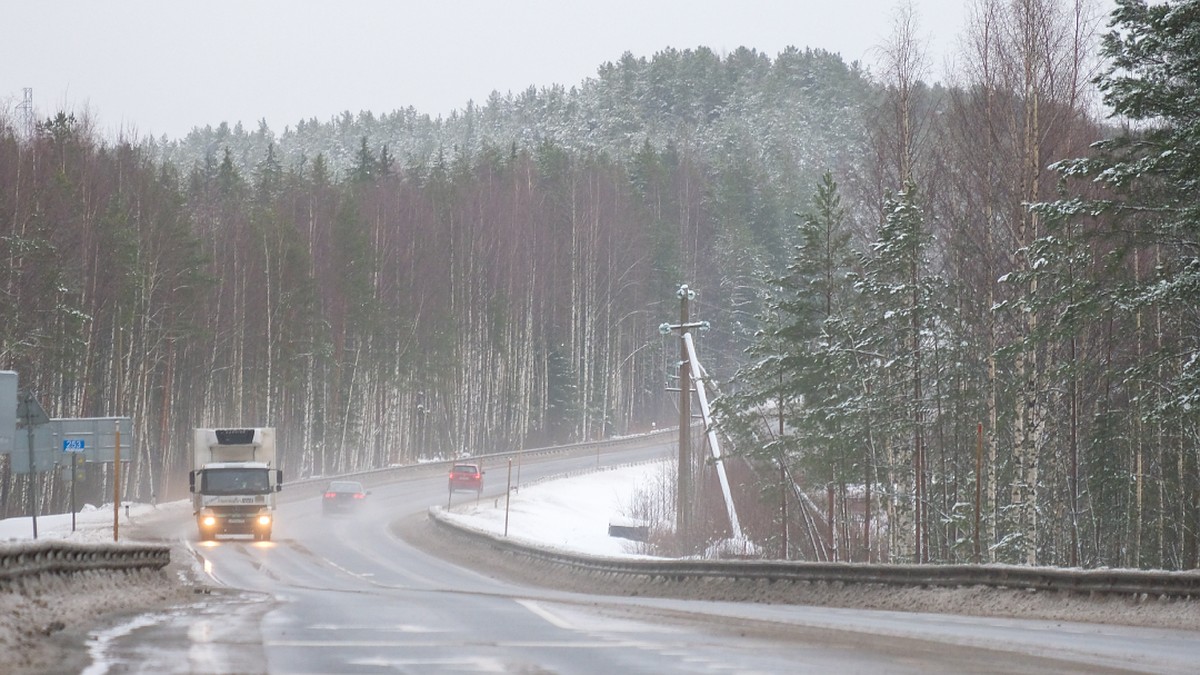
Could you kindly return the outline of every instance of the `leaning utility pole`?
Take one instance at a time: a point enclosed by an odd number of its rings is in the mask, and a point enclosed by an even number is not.
[[[677,292],[680,302],[680,322],[677,326],[667,323],[660,324],[660,334],[669,335],[672,330],[678,330],[680,338],[679,385],[679,438],[676,507],[676,535],[681,544],[687,541],[690,533],[690,509],[692,486],[691,437],[690,433],[691,421],[690,399],[692,390],[691,375],[691,367],[686,338],[689,328],[700,327],[700,323],[689,323],[689,300],[695,297],[695,293],[684,283]]]
[[[695,295],[684,283],[677,293],[680,299],[680,353],[679,374],[680,390],[679,407],[680,413],[677,490],[677,533],[681,543],[687,542],[690,531],[689,502],[692,490],[691,481],[691,440],[690,436],[691,418],[690,406],[691,390],[690,367],[689,356],[683,336],[687,333],[689,320],[689,299]]]

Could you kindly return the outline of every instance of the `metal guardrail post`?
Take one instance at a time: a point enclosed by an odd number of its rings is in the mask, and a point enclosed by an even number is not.
[[[84,544],[76,542],[42,540],[38,542],[13,546],[0,546],[0,584],[44,574],[70,574],[86,571],[156,570],[164,568],[170,561],[170,550],[168,546],[153,544]]]
[[[462,526],[449,520],[438,509],[430,508],[429,515],[435,524],[459,535],[513,554],[566,567],[582,573],[632,577],[678,584],[699,583],[722,579],[735,582],[871,584],[913,588],[926,587],[951,588],[977,586],[1027,591],[1200,599],[1200,571],[1088,570],[987,565],[890,565],[855,563],[815,563],[791,561],[767,561],[647,560],[614,558],[568,553]]]

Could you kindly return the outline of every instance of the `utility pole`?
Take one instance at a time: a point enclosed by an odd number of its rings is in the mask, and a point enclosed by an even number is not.
[[[675,325],[667,323],[660,324],[660,333],[667,336],[674,330],[679,331],[680,341],[679,382],[679,438],[676,509],[676,533],[681,544],[687,543],[691,529],[690,516],[690,505],[692,500],[691,421],[691,410],[690,401],[692,389],[690,359],[685,338],[691,328],[707,328],[707,322],[690,322],[689,311],[689,301],[695,297],[695,292],[683,283],[676,293],[680,301],[680,323]]]
[[[690,533],[689,503],[692,489],[691,482],[691,436],[690,432],[691,420],[690,406],[691,388],[689,355],[682,338],[687,331],[687,325],[689,321],[689,298],[693,293],[686,284],[681,286],[677,294],[680,299],[680,357],[679,368],[680,396],[679,400],[680,422],[678,460],[677,499],[677,514],[678,532],[681,542],[686,542]]]

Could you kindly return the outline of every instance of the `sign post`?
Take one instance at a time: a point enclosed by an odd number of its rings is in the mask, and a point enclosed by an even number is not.
[[[37,500],[36,496],[37,486],[37,477],[36,468],[34,462],[34,438],[33,427],[31,423],[26,423],[29,464],[30,468],[29,477],[29,505],[32,523],[32,529],[33,539],[37,540],[38,536],[37,523]]]
[[[118,534],[120,495],[120,426],[119,422],[115,424],[115,449],[113,473],[114,485],[114,500],[113,541],[118,541]]]
[[[70,503],[72,526],[71,532],[76,532],[76,483],[80,464],[82,462],[86,444],[85,439],[63,439],[63,451],[70,457],[69,468],[71,474],[70,491]]]
[[[26,390],[20,398],[17,409],[17,418],[22,421],[27,431],[27,435],[29,466],[29,505],[32,520],[33,540],[37,540],[37,503],[36,499],[37,477],[34,455],[34,426],[47,424],[50,420],[32,392]]]

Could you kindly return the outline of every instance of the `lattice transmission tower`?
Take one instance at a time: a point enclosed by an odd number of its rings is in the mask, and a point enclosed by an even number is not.
[[[23,88],[23,101],[18,107],[24,129],[27,138],[32,138],[34,134],[35,119],[33,105],[33,90],[30,86]]]

